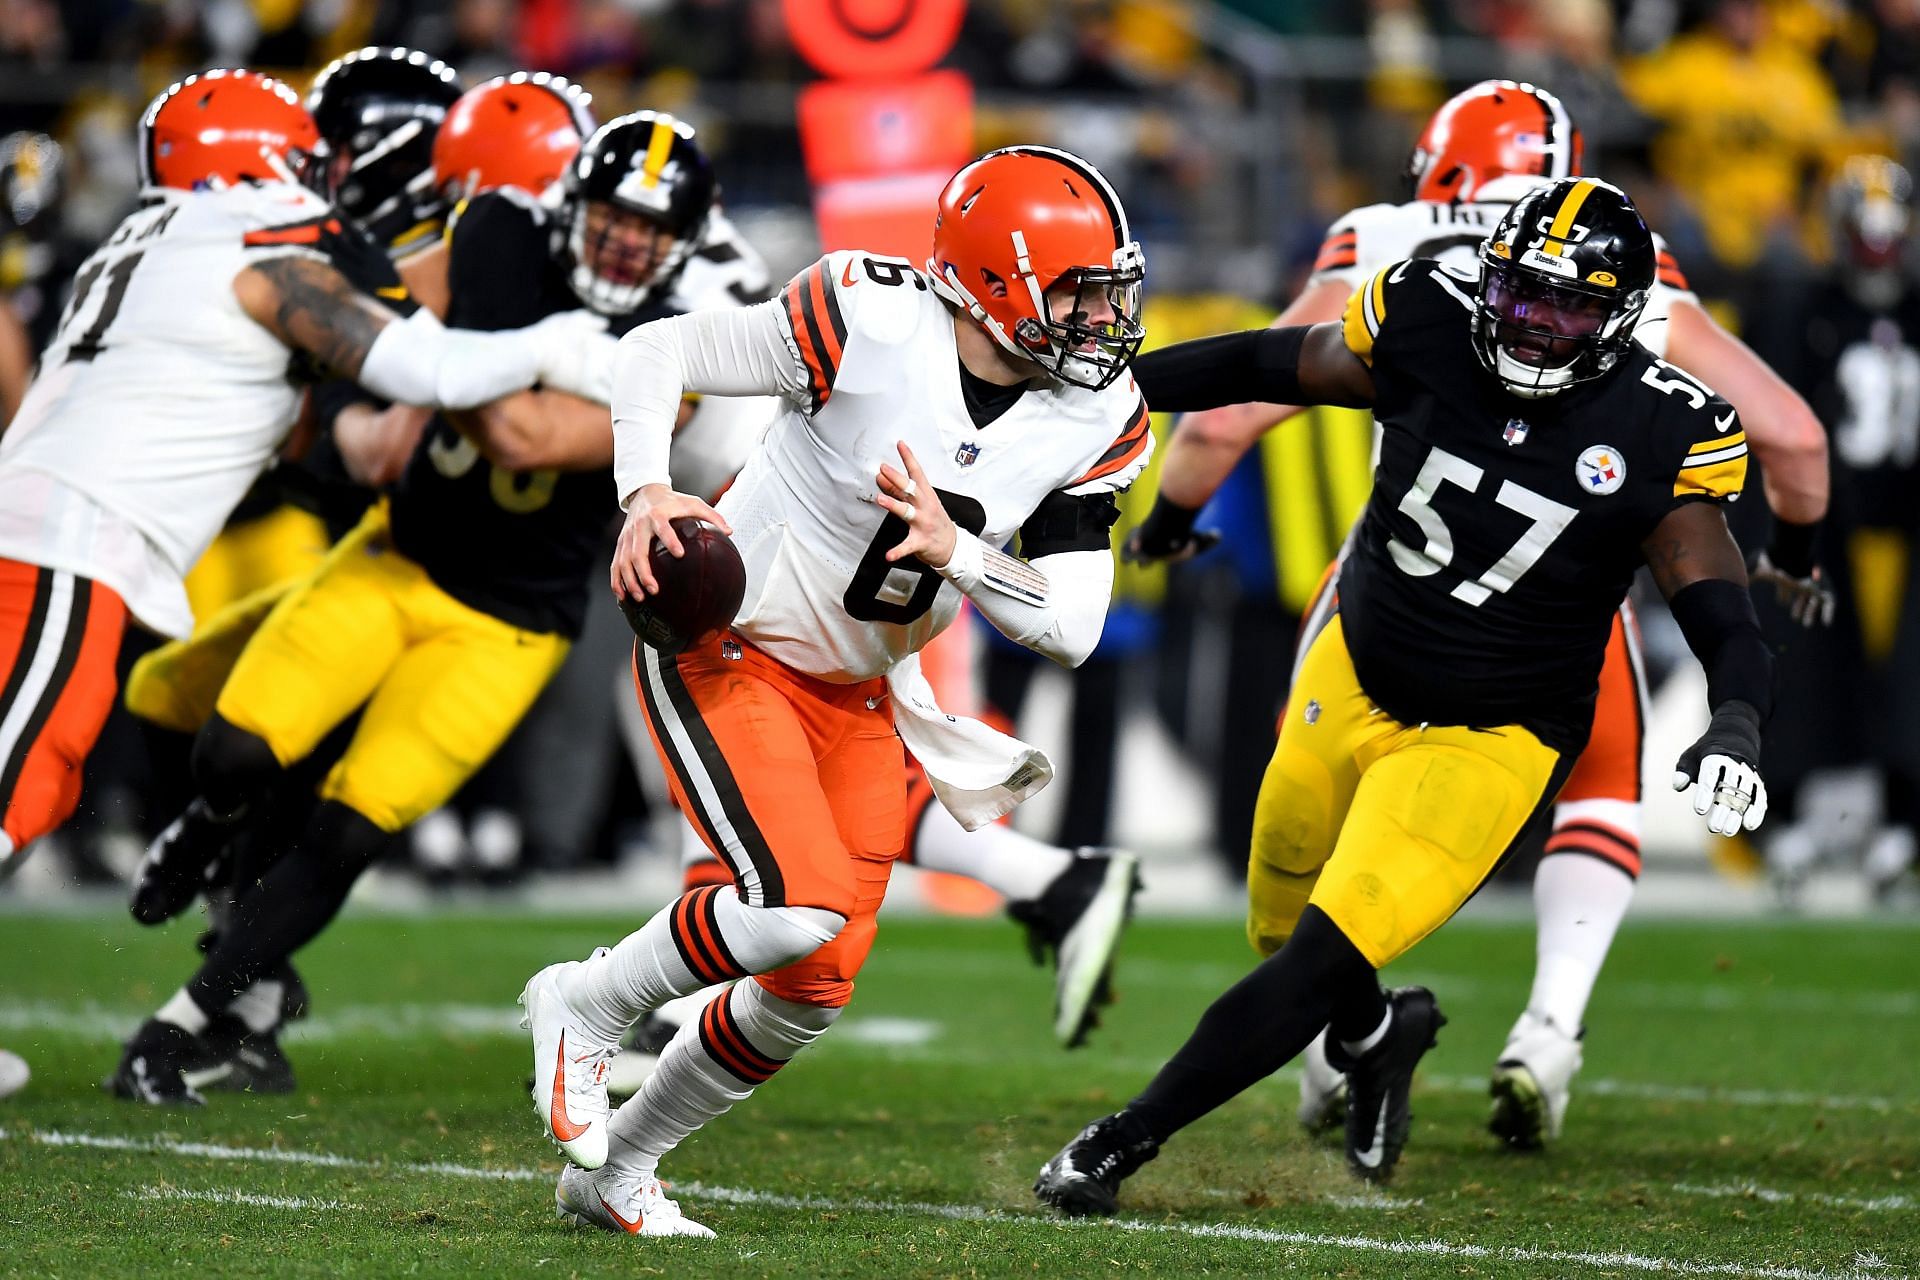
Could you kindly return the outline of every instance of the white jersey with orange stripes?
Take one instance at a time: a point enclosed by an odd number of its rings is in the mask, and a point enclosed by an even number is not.
[[[233,291],[236,275],[263,258],[310,251],[333,213],[325,201],[297,184],[273,183],[199,192],[153,189],[80,270],[67,311],[14,420],[0,439],[0,555],[92,578],[116,590],[143,624],[168,635],[185,635],[193,621],[180,580],[216,535],[234,507],[273,457],[296,418],[300,392],[290,380],[288,347],[245,313]]]
[[[886,673],[953,622],[963,600],[959,589],[914,558],[888,565],[884,554],[905,537],[905,524],[875,504],[876,474],[883,463],[900,468],[899,441],[913,450],[954,521],[993,547],[1007,546],[1050,493],[1093,494],[1127,488],[1145,466],[1153,448],[1143,397],[1126,374],[1100,392],[1052,381],[1036,385],[985,427],[975,427],[964,400],[953,315],[910,262],[854,251],[836,251],[796,277],[768,307],[778,318],[792,373],[781,388],[785,403],[740,476],[718,505],[746,562],[748,583],[735,631],[789,667],[834,682],[856,682]]]
[[[1509,175],[1480,186],[1471,202],[1449,203],[1422,201],[1364,206],[1351,211],[1331,225],[1318,253],[1309,285],[1331,280],[1355,290],[1383,266],[1411,258],[1431,258],[1476,275],[1480,268],[1478,249],[1514,202],[1536,187],[1550,185],[1552,180],[1528,175]],[[1635,338],[1659,356],[1666,355],[1669,318],[1674,301],[1694,298],[1667,243],[1656,234],[1657,276],[1635,331]]]

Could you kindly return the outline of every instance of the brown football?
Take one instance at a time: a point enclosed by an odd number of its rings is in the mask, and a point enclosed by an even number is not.
[[[620,605],[633,631],[645,643],[665,653],[674,654],[713,638],[733,622],[743,601],[746,579],[743,560],[729,537],[712,524],[690,516],[677,518],[671,523],[686,553],[675,558],[657,538],[650,551],[650,566],[660,590],[642,601],[621,598]]]

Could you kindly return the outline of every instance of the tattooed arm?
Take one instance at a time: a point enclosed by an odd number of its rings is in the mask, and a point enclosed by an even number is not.
[[[430,408],[469,409],[541,382],[553,389],[608,401],[614,343],[600,319],[584,312],[561,313],[524,329],[493,332],[447,329],[424,307],[403,321],[353,286],[338,270],[316,257],[292,254],[254,263],[234,278],[235,295],[248,315],[291,348],[308,352],[335,374],[356,380],[383,399]]]
[[[337,376],[357,379],[367,356],[381,331],[400,317],[354,287],[336,268],[314,256],[286,255],[259,262],[246,268],[235,278],[234,291],[246,313],[292,349],[308,352]]]
[[[1689,502],[1675,508],[1657,526],[1641,546],[1645,559],[1662,594],[1670,601],[1689,585],[1709,579],[1723,579],[1743,589],[1748,585],[1744,558],[1729,531],[1722,509],[1712,502]]]

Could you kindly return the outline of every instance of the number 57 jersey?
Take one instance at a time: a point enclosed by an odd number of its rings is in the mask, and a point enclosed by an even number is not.
[[[953,622],[962,600],[958,589],[914,557],[889,564],[885,555],[907,535],[906,524],[874,503],[881,464],[903,470],[898,443],[911,448],[953,520],[994,547],[1008,546],[1018,533],[1028,559],[1056,545],[1028,522],[1052,494],[1089,495],[1126,488],[1144,467],[1153,448],[1144,399],[1127,375],[1099,392],[1052,381],[1035,383],[998,417],[976,427],[963,390],[953,314],[909,262],[839,250],[805,271],[758,311],[779,350],[784,407],[720,504],[745,561],[749,583],[735,631],[787,666],[838,684],[881,676]]]
[[[1343,322],[1346,345],[1372,368],[1382,440],[1375,485],[1340,577],[1340,609],[1356,673],[1374,704],[1404,724],[1522,725],[1558,751],[1578,751],[1586,740],[1612,618],[1643,559],[1642,544],[1668,512],[1688,501],[1732,502],[1745,482],[1747,447],[1733,409],[1713,392],[1637,344],[1606,374],[1545,399],[1512,397],[1480,364],[1470,338],[1477,279],[1426,259],[1382,267],[1349,301]]]

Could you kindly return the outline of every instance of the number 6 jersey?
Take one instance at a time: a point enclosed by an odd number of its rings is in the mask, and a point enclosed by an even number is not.
[[[840,250],[799,275],[775,300],[749,311],[755,350],[745,354],[779,384],[750,388],[787,399],[744,469],[720,503],[749,571],[745,600],[734,630],[785,665],[835,683],[881,676],[951,623],[961,603],[961,591],[915,558],[889,564],[884,555],[906,536],[906,525],[873,502],[880,465],[900,466],[899,441],[911,447],[955,522],[995,548],[1019,536],[1027,559],[1065,548],[1029,522],[1053,494],[1088,495],[1126,488],[1145,466],[1153,447],[1143,397],[1126,375],[1100,392],[1056,382],[1036,382],[997,418],[976,427],[963,393],[954,315],[907,262]],[[1097,543],[1105,555],[1105,526]]]
[[[1694,501],[1730,502],[1744,484],[1747,448],[1733,409],[1712,391],[1636,344],[1607,375],[1541,400],[1513,398],[1481,365],[1470,342],[1476,278],[1415,259],[1380,269],[1349,301],[1343,322],[1346,345],[1372,368],[1382,441],[1374,489],[1340,576],[1340,609],[1357,675],[1374,703],[1403,724],[1523,725],[1557,750],[1578,751],[1589,734],[1596,686],[1613,617],[1643,559],[1641,543],[1677,504]]]

